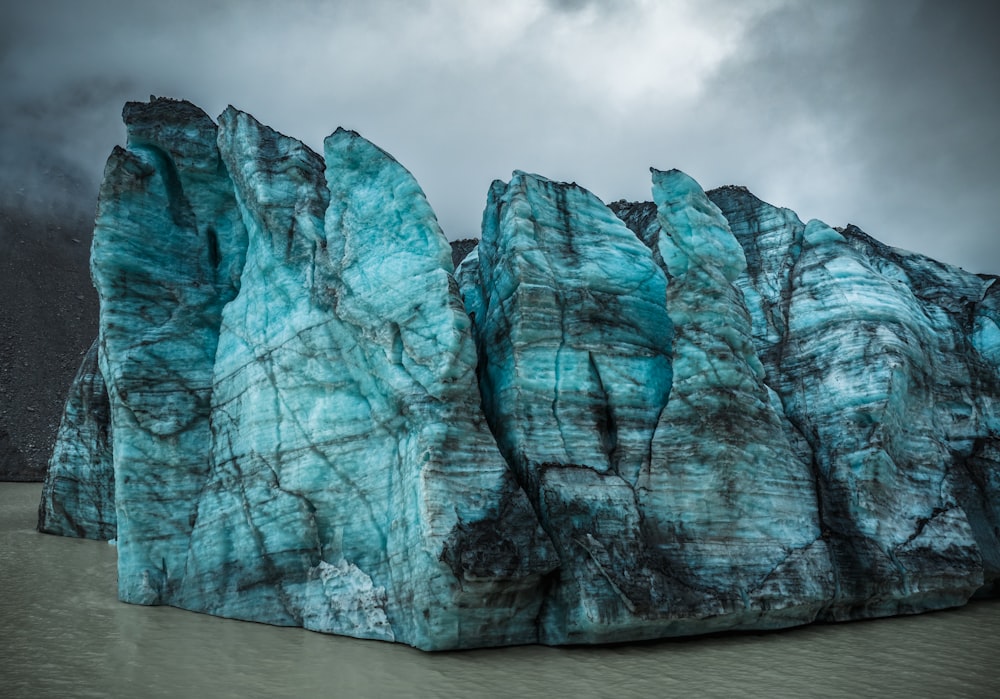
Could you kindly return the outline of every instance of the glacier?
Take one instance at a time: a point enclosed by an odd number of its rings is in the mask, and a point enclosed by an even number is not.
[[[70,390],[39,506],[40,531],[117,541],[119,599],[438,650],[533,643],[602,643],[865,618],[941,609],[995,593],[1000,573],[1000,296],[993,276],[974,275],[914,253],[888,248],[853,226],[834,228],[761,201],[741,186],[707,191],[680,170],[652,171],[652,202],[604,202],[582,187],[519,171],[489,186],[479,243],[458,263],[418,182],[393,157],[353,131],[337,129],[319,153],[230,106],[215,120],[188,102],[155,98],[124,106],[127,143],[110,154],[98,202],[90,269],[101,303],[99,334]]]
[[[109,397],[103,376],[98,366],[98,344],[95,340],[89,349],[72,383],[54,445],[39,505],[38,530],[45,533],[101,540],[115,539],[117,532],[117,522]]]

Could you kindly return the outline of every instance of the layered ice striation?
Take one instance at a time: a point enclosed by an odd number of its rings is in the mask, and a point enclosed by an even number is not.
[[[985,582],[990,587],[997,573],[996,462],[989,454],[996,432],[996,398],[1000,393],[994,361],[975,328],[986,327],[995,307],[995,277],[981,277],[918,255],[885,247],[853,226],[835,230],[814,219],[804,226],[792,212],[762,203],[744,189],[729,187],[712,192],[745,250],[755,250],[753,266],[737,282],[760,300],[755,340],[771,386],[780,394],[789,422],[809,446],[818,487],[821,520],[834,557],[836,593],[821,617],[837,620],[917,611],[959,604]]]
[[[216,146],[216,125],[203,111],[185,102],[127,103],[123,114],[128,134],[128,149],[117,147],[108,159],[98,201],[91,261],[92,277],[100,299],[99,364],[110,398],[118,531],[119,597],[126,601],[145,604],[168,603],[183,574],[200,495],[208,481],[213,371],[222,307],[234,291],[246,238],[229,177]]]
[[[418,185],[398,162],[354,133],[340,130],[325,141],[326,163],[302,144],[258,124],[251,116],[229,109],[219,119],[219,144],[250,239],[238,295],[223,309],[213,382],[211,474],[200,501],[177,603],[218,614],[436,648],[529,642],[540,601],[535,589],[557,563],[548,540],[496,447],[481,412],[475,384],[476,357],[467,319],[450,273],[450,250]]]
[[[110,541],[116,537],[117,529],[109,397],[103,377],[98,366],[98,348],[96,340],[89,349],[71,386],[49,463],[39,506],[38,530],[46,533]]]
[[[671,325],[665,306],[665,278],[646,247],[595,196],[578,186],[557,183],[532,175],[517,172],[509,183],[493,183],[484,215],[483,236],[476,257],[464,262],[459,276],[480,351],[480,383],[485,411],[501,449],[524,485],[543,525],[555,544],[562,565],[547,598],[541,621],[543,642],[609,641],[648,635],[646,617],[656,617],[662,605],[663,573],[650,558],[643,530],[643,514],[637,491],[640,477],[650,469],[652,436],[671,389],[670,351]]]
[[[736,280],[747,271],[746,256],[722,214],[693,179],[678,171],[653,171],[653,195],[658,215],[646,238],[669,278],[666,306],[676,330],[672,355],[674,378],[670,400],[661,414],[652,444],[653,464],[640,480],[640,497],[657,550],[677,579],[676,602],[705,625],[766,627],[810,622],[832,593],[829,552],[821,534],[811,465],[798,457],[782,426],[784,416],[780,400],[765,382],[765,373],[753,345],[751,317]]]
[[[40,504],[41,531],[118,540],[119,598],[132,603],[170,605],[224,616],[438,649],[529,643],[595,643],[909,613],[957,605],[993,590],[1000,575],[1000,297],[993,277],[979,276],[880,244],[856,228],[834,229],[764,203],[739,186],[707,192],[681,171],[653,171],[653,202],[605,204],[583,188],[522,172],[489,187],[480,243],[459,265],[415,179],[393,158],[354,132],[337,129],[319,154],[230,107],[215,121],[190,103],[157,99],[125,107],[128,143],[109,157],[95,227],[91,272],[101,300],[100,335],[72,387]]]
[[[408,643],[427,649],[534,642],[542,579],[559,565],[554,549],[499,451],[481,412],[470,324],[451,273],[450,248],[414,178],[392,158],[353,132],[339,131],[326,141],[326,159],[231,108],[216,123],[188,103],[158,100],[124,110],[130,147],[113,152],[101,193],[92,264],[101,303],[100,366],[110,402],[118,534],[119,596],[129,602],[172,605],[232,617]]]

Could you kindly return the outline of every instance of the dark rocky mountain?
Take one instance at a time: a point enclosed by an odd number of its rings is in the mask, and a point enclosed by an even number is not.
[[[473,238],[471,239],[463,239],[451,241],[452,257],[453,264],[457,267],[461,262],[479,243],[478,239]]]
[[[33,481],[42,480],[71,381],[97,331],[98,303],[90,278],[88,263],[93,222],[78,211],[64,210],[41,214],[10,206],[0,212],[0,319],[0,480]]]

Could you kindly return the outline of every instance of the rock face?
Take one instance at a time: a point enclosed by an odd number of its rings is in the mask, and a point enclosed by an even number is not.
[[[101,302],[100,338],[71,391],[39,514],[42,531],[118,540],[120,599],[437,649],[528,643],[595,643],[908,613],[953,606],[991,591],[1000,575],[1000,293],[989,279],[883,246],[853,227],[838,231],[759,201],[742,187],[705,192],[684,173],[653,171],[653,203],[605,205],[583,188],[520,172],[490,187],[479,246],[467,254],[449,247],[420,188],[403,166],[354,132],[338,130],[325,141],[323,157],[230,107],[214,122],[188,102],[156,101],[125,106],[128,143],[109,158],[94,235],[92,272]]]
[[[92,203],[83,210],[55,205],[50,201],[17,206],[6,200],[21,198],[12,191],[0,194],[0,294],[4,301],[0,306],[0,481],[43,481],[70,384],[97,331],[98,301],[92,287],[87,264],[93,217]],[[84,193],[82,183],[67,182],[52,171],[47,183],[57,197],[92,199],[92,192]]]
[[[472,250],[476,249],[479,241],[474,239],[465,239],[455,240],[450,243],[453,267],[457,268],[462,261],[467,257]]]

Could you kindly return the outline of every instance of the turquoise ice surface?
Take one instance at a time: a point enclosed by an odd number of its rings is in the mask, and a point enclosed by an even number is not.
[[[230,107],[215,121],[189,102],[155,99],[126,105],[127,146],[111,153],[99,197],[91,265],[101,304],[100,334],[71,388],[40,503],[42,532],[117,540],[120,599],[439,650],[530,643],[600,643],[918,612],[962,604],[975,594],[992,594],[1000,569],[1000,298],[995,276],[980,276],[878,243],[856,227],[834,228],[762,202],[742,187],[705,191],[682,171],[653,171],[652,202],[605,204],[584,188],[519,171],[489,187],[480,243],[454,270],[449,245],[419,184],[401,164],[355,132],[337,129],[319,154]]]

